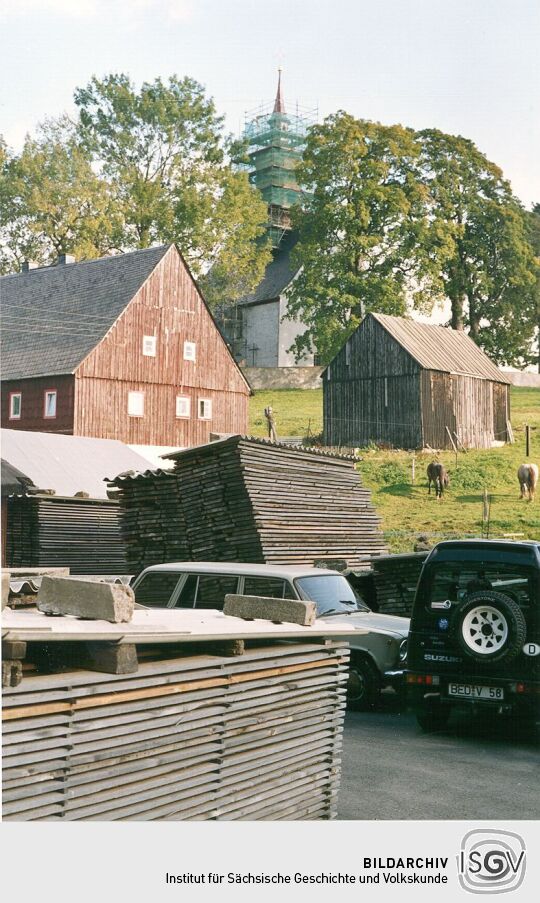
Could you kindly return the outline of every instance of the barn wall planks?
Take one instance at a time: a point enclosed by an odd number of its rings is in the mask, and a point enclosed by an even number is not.
[[[177,250],[171,247],[103,340],[80,365],[76,374],[76,434],[119,439],[129,443],[191,446],[206,441],[210,432],[244,433],[247,429],[247,401],[250,390],[229,352],[214,322]],[[127,409],[129,391],[145,392],[144,416],[140,417],[129,416]],[[192,400],[189,418],[176,418],[176,395],[187,396]],[[212,420],[201,420],[198,415],[198,401],[202,398],[212,400]],[[156,338],[156,356],[143,355],[142,348],[144,335]],[[195,344],[195,360],[184,359],[184,341]]]
[[[371,441],[387,443],[401,447],[415,447],[421,444],[419,366],[405,350],[386,333],[374,319],[367,318],[323,374],[324,418],[324,443],[331,446],[364,446]]]
[[[23,380],[3,381],[1,386],[2,424],[3,428],[35,431],[42,431],[66,434],[72,434],[74,421],[74,379],[72,375],[44,377]],[[55,390],[57,394],[57,403],[56,418],[45,418],[45,391]],[[21,417],[17,419],[9,419],[9,401],[11,393],[22,393]]]
[[[210,432],[227,433],[245,432],[247,428],[248,396],[238,392],[200,389],[184,386],[166,385],[132,381],[109,381],[97,378],[82,378],[76,380],[77,409],[76,434],[111,439],[119,439],[127,443],[147,445],[157,444],[172,446],[186,447],[208,442]],[[144,413],[143,417],[129,416],[128,411],[128,396],[130,391],[144,392]],[[176,398],[180,395],[191,399],[191,413],[189,418],[176,418]],[[212,401],[212,419],[204,420],[198,418],[198,401],[204,398]]]

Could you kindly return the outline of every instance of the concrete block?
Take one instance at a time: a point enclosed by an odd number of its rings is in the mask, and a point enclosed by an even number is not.
[[[131,621],[135,600],[131,587],[119,584],[101,583],[70,578],[44,576],[39,590],[37,606],[40,611],[52,615],[69,615],[84,619],[101,619],[115,623]]]
[[[303,626],[312,626],[316,619],[316,607],[315,602],[267,597],[229,594],[225,596],[224,614],[248,620],[257,619],[265,619],[277,623],[294,623]]]
[[[7,605],[9,600],[10,582],[10,572],[2,570],[1,579],[1,605],[2,611]]]
[[[22,670],[22,663],[18,660],[2,660],[2,687],[6,688],[18,686],[22,680],[23,673]]]

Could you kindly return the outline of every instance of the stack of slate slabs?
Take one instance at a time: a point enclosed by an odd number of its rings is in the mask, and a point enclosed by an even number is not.
[[[423,563],[429,553],[425,552],[414,553],[382,556],[373,562],[373,573],[376,591],[377,610],[383,613],[411,617],[414,598]]]
[[[8,499],[8,522],[6,552],[7,567],[20,567],[68,566],[72,574],[126,574],[127,568],[123,543],[120,532],[120,514],[118,502],[105,499],[93,499],[44,495],[21,496]]]
[[[256,439],[235,436],[230,438],[166,456],[175,460],[174,475],[153,474],[119,477],[111,484],[120,501],[128,562],[131,572],[156,562],[156,536],[161,535],[161,561],[199,560],[312,565],[317,560],[344,559],[350,568],[364,567],[386,550],[377,514],[372,504],[369,491],[363,487],[353,458],[306,449],[289,447]],[[157,489],[163,482],[168,486],[170,503],[165,514]]]

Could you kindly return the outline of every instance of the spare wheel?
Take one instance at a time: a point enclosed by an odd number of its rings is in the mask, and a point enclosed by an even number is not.
[[[477,661],[486,663],[512,660],[520,651],[526,641],[526,623],[522,610],[513,599],[501,593],[491,590],[481,590],[470,595],[465,603],[457,613],[453,633],[462,652]]]

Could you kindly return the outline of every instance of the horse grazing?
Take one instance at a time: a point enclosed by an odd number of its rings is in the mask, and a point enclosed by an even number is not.
[[[530,501],[534,501],[535,492],[539,479],[539,468],[537,464],[529,463],[524,463],[518,469],[518,479],[520,486],[520,497],[524,499],[528,497]]]
[[[427,466],[428,488],[428,493],[431,494],[431,483],[433,483],[437,498],[441,498],[445,488],[447,488],[449,484],[449,476],[444,466],[440,463],[433,461]]]

